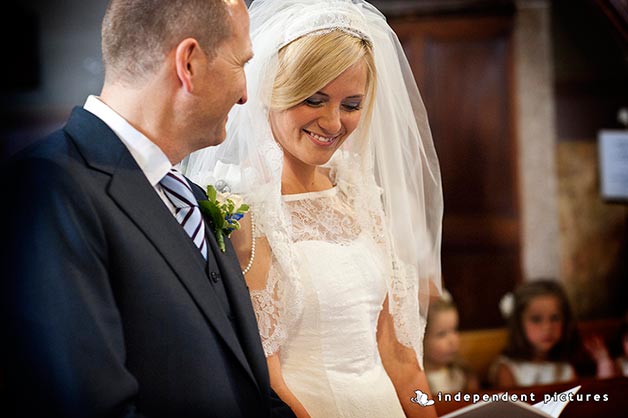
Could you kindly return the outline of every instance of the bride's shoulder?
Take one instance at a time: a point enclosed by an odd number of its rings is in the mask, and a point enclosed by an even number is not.
[[[240,225],[240,229],[233,231],[230,237],[233,246],[240,259],[240,254],[244,254],[248,249],[250,250],[252,242],[252,227],[251,216],[250,212],[246,215],[239,221]]]
[[[268,242],[265,236],[259,231],[254,219],[254,212],[250,210],[240,221],[240,228],[231,234],[231,241],[239,261],[243,273],[249,287],[253,290],[257,290],[264,289],[270,265],[272,253]]]

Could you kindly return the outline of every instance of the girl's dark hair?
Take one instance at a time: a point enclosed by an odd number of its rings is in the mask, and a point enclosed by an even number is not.
[[[503,354],[513,359],[528,360],[533,359],[534,351],[525,334],[522,317],[531,300],[539,296],[553,296],[557,298],[560,304],[563,324],[561,338],[548,354],[548,361],[569,361],[579,344],[579,339],[568,298],[560,283],[551,279],[538,279],[521,284],[514,293],[514,306],[513,311],[508,320],[508,326],[509,330],[507,342]]]

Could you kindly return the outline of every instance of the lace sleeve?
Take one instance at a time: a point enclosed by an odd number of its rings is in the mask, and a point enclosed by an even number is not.
[[[264,352],[267,357],[277,353],[282,343],[286,339],[285,327],[281,324],[281,319],[279,303],[279,274],[277,267],[271,263],[265,288],[260,290],[251,290],[250,294],[258,325],[263,348]]]
[[[290,250],[288,243],[289,237],[279,226],[283,218],[275,216],[280,212],[256,209],[252,229],[255,233],[256,248],[250,251],[253,261],[245,277],[250,290],[251,301],[254,309],[264,352],[267,357],[277,353],[287,338],[290,328],[296,321],[299,315],[302,304],[302,296],[296,283],[298,275],[296,257]]]
[[[423,338],[426,325],[426,318],[422,313],[420,306],[420,296],[416,270],[406,264],[397,261],[393,261],[392,276],[389,292],[389,310],[393,318],[396,338],[403,345],[413,349],[416,355],[419,364],[423,369]]]
[[[240,259],[243,272],[249,291],[257,322],[259,332],[266,356],[276,353],[281,343],[285,338],[284,328],[280,323],[280,310],[279,302],[280,276],[278,267],[266,233],[268,229],[264,225],[263,218],[256,207],[252,207],[248,214],[242,219],[240,230],[233,234],[232,241]]]

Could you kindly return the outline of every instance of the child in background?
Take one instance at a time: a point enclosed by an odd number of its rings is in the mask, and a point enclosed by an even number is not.
[[[458,321],[458,311],[448,291],[443,291],[443,296],[431,302],[428,313],[427,325],[424,340],[424,366],[429,386],[433,393],[454,393],[460,391],[477,391],[479,387],[478,380],[468,367],[464,366],[458,356],[459,344]]]
[[[598,378],[612,377],[614,368],[602,342],[591,339],[583,346],[579,337],[567,297],[560,283],[554,280],[543,279],[523,283],[515,292],[514,297],[510,294],[503,298],[500,304],[500,308],[508,320],[508,340],[502,355],[492,365],[489,374],[490,381],[497,388],[505,388],[549,384],[570,381],[577,377],[572,362],[583,363],[578,360],[584,347],[592,357],[585,362],[594,361]]]
[[[628,377],[628,311],[627,311],[620,326],[617,336],[611,342],[611,348],[610,353],[605,342],[600,336],[594,336],[584,341],[585,346],[591,357],[595,359],[598,366],[597,370],[597,374],[599,378],[622,376]],[[613,360],[612,355],[616,357]]]
[[[616,358],[616,365],[618,370],[623,376],[628,377],[628,311],[624,318],[622,326],[620,330],[620,340],[622,351],[622,355]]]
[[[507,388],[519,386],[529,386],[564,382],[575,379],[576,373],[569,361],[578,343],[575,325],[567,297],[560,284],[552,280],[537,280],[523,283],[513,294],[508,294],[500,303],[500,308],[508,319],[508,340],[503,353],[492,365],[489,374],[490,381],[497,388]]]
[[[593,335],[583,339],[583,346],[591,357],[595,362],[597,366],[597,378],[606,378],[613,377],[619,374],[620,370],[619,361],[620,363],[620,358],[617,359],[617,365],[611,356],[603,338],[597,335]]]

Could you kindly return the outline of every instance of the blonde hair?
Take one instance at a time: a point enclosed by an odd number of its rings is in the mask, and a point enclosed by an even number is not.
[[[362,39],[339,30],[335,30],[331,32],[317,35],[308,35],[298,38],[285,46],[279,51],[277,74],[274,83],[270,106],[272,111],[280,111],[288,109],[299,104],[331,82],[347,69],[362,59],[366,65],[367,73],[367,81],[365,103],[365,116],[370,117],[375,89],[376,72],[373,54],[372,45],[368,40]]]
[[[447,291],[445,294],[437,299],[432,301],[429,305],[428,312],[428,318],[426,326],[426,332],[430,328],[433,322],[433,318],[439,313],[446,311],[452,310],[458,312],[457,306]]]

